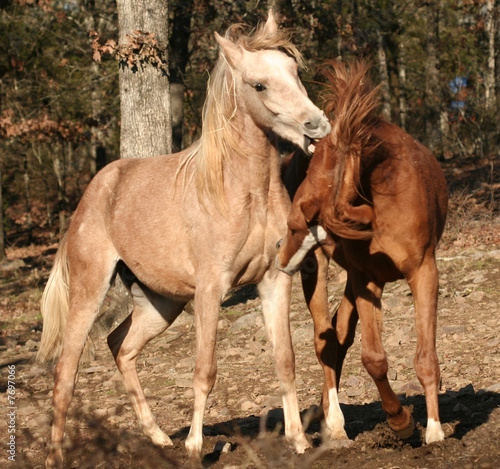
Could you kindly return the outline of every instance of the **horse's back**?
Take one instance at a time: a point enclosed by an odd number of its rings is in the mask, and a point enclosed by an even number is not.
[[[432,253],[443,231],[446,218],[448,197],[446,182],[440,166],[433,154],[423,145],[403,130],[393,124],[385,122],[378,126],[374,133],[381,143],[378,150],[379,159],[370,173],[369,180],[375,214],[373,247],[382,248],[404,272],[406,265],[412,265],[420,262],[427,252]]]
[[[448,194],[446,181],[442,170],[435,156],[422,144],[396,125],[385,122],[377,127],[374,134],[381,142],[380,149],[381,160],[371,175],[373,190],[374,205],[382,203],[384,211],[398,211],[400,215],[411,216],[421,216],[435,221],[438,228],[442,228],[447,210]],[[402,208],[406,208],[404,212],[400,212]]]

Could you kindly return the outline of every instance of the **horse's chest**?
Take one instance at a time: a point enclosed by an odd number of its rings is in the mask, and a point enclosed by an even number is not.
[[[233,264],[234,269],[238,272],[235,280],[237,285],[259,282],[274,261],[277,251],[276,244],[279,239],[279,235],[275,227],[269,224],[267,219],[262,220],[251,220],[249,224],[249,231],[247,236],[240,247],[235,253]]]

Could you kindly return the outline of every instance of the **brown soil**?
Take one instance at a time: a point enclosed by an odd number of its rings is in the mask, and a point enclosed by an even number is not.
[[[425,401],[413,368],[413,356],[416,344],[411,293],[404,281],[387,285],[384,297],[384,341],[389,360],[391,382],[405,405],[412,406],[417,430],[409,440],[399,441],[386,425],[376,389],[360,362],[360,335],[346,358],[340,396],[351,444],[347,447],[327,448],[320,443],[320,423],[311,423],[306,431],[313,447],[303,455],[296,455],[282,435],[283,418],[278,383],[260,315],[260,303],[253,288],[248,288],[236,293],[224,303],[220,316],[218,343],[218,378],[207,407],[204,432],[203,466],[210,468],[304,468],[493,468],[500,467],[500,304],[500,218],[468,220],[449,229],[439,249],[438,260],[441,276],[438,348],[442,373],[442,391],[439,398],[441,415],[446,440],[428,446],[421,441],[426,422]],[[140,359],[139,375],[159,424],[174,442],[174,447],[161,449],[153,446],[137,427],[135,416],[104,340],[99,341],[95,360],[82,365],[68,423],[65,450],[66,466],[75,468],[184,467],[188,464],[184,447],[192,409],[191,381],[194,362],[194,328],[191,314],[184,313],[171,328],[147,346]],[[3,268],[0,283],[0,401],[7,403],[8,365],[15,365],[16,429],[16,463],[7,460],[7,409],[0,420],[3,437],[0,456],[1,467],[42,467],[47,452],[54,367],[35,365],[32,360],[40,339],[41,321],[38,304],[55,249],[40,248],[12,249],[8,253],[11,261],[19,261]],[[322,385],[322,373],[315,356],[312,340],[312,324],[296,277],[290,316],[296,355],[298,394],[303,416],[307,418],[319,403]],[[346,274],[332,264],[330,274],[331,310],[340,301]]]

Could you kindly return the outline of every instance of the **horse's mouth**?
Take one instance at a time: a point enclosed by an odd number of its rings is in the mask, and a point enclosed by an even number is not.
[[[306,136],[306,143],[308,143],[307,147],[307,151],[309,155],[312,155],[314,153],[316,146],[319,140],[314,138],[311,138]]]

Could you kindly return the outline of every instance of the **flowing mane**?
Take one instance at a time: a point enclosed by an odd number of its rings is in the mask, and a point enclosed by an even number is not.
[[[238,142],[239,133],[233,122],[233,118],[237,110],[237,105],[233,72],[222,51],[220,51],[219,57],[208,81],[206,98],[203,108],[201,138],[193,144],[185,159],[183,164],[193,160],[195,165],[195,179],[199,199],[202,205],[207,198],[222,214],[226,214],[223,167],[236,156],[246,157]],[[253,52],[264,50],[281,50],[295,59],[300,67],[304,67],[303,59],[299,51],[291,41],[291,33],[285,29],[277,29],[270,35],[263,22],[255,30],[246,35],[244,25],[232,25],[225,33],[225,38],[248,51]]]

